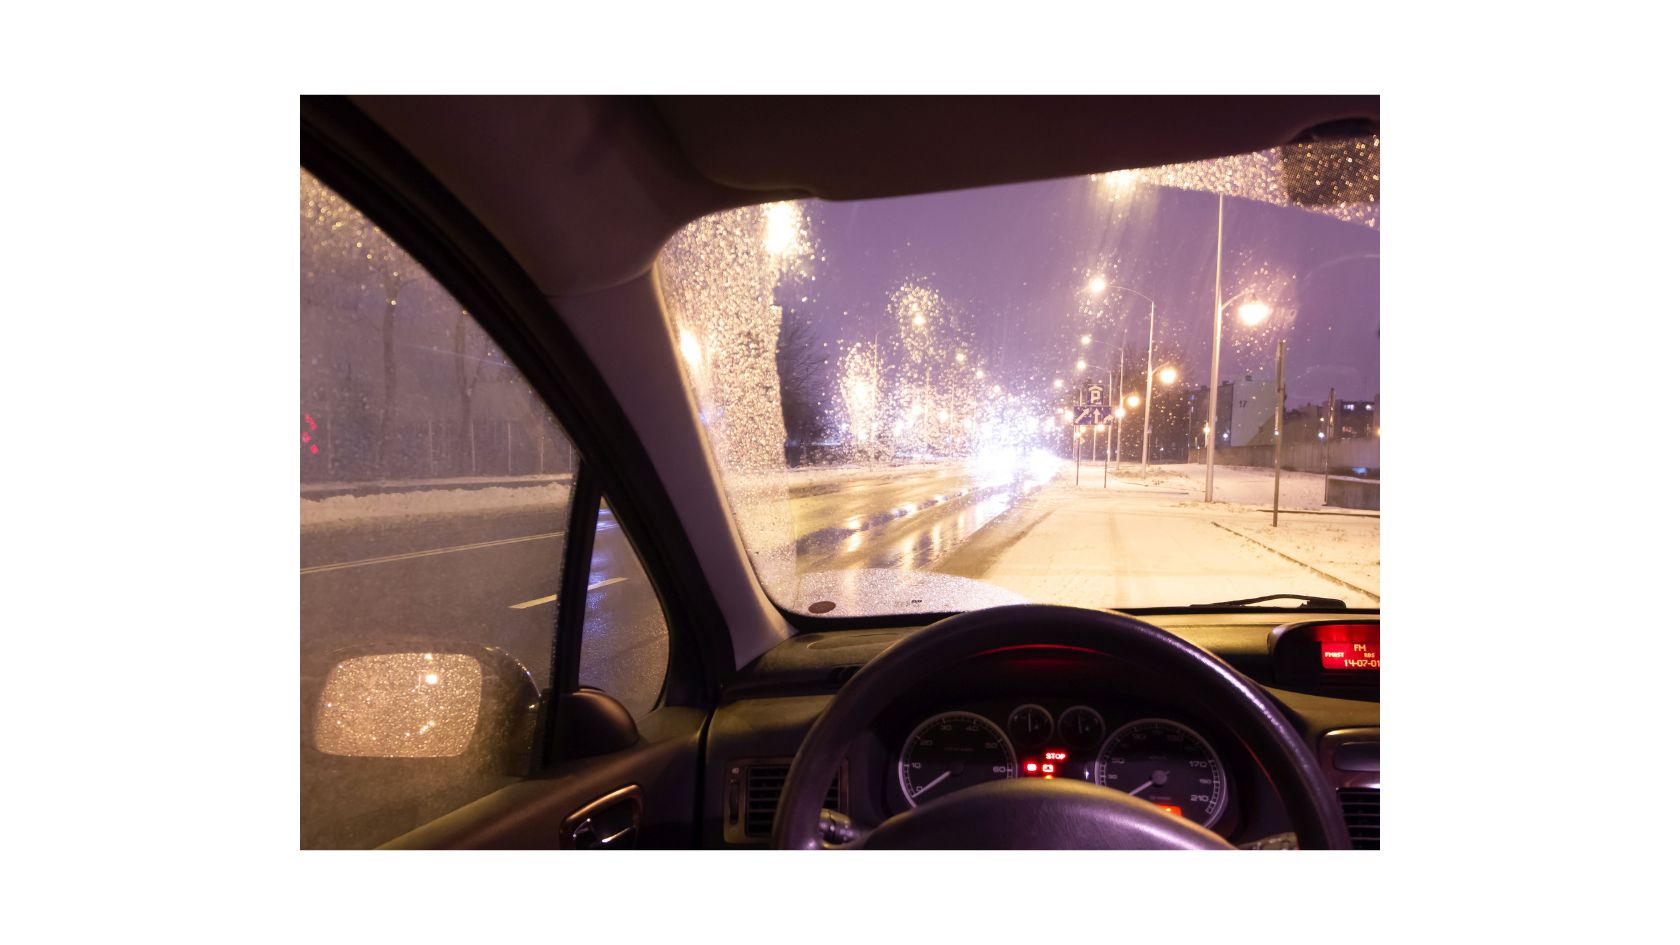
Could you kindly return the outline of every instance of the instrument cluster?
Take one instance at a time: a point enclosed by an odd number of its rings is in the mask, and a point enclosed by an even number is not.
[[[898,809],[923,805],[969,786],[1003,778],[1079,779],[1137,796],[1169,813],[1218,830],[1230,810],[1230,776],[1216,744],[1187,724],[1138,708],[1099,707],[1083,703],[1036,700],[976,711],[950,709],[924,718],[910,729],[896,758],[895,785],[898,797],[888,801]]]

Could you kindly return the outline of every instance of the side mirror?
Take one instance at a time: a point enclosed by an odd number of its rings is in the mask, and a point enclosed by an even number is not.
[[[543,700],[528,671],[504,650],[477,645],[425,640],[341,649],[313,658],[305,656],[302,699],[302,847],[307,848],[363,848],[376,846],[528,775]]]
[[[335,652],[314,701],[307,743],[323,755],[367,759],[458,759],[477,768],[489,767],[511,774],[524,774],[540,707],[540,693],[528,671],[507,653],[492,647],[444,644],[433,641],[421,645],[368,647]]]

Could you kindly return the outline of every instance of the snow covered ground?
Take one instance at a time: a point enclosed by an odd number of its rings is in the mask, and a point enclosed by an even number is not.
[[[1205,466],[1118,467],[1104,484],[1101,465],[1084,463],[1076,480],[1072,462],[1053,460],[1041,475],[1054,478],[1037,489],[1018,482],[995,496],[997,471],[963,463],[919,463],[897,466],[812,468],[763,477],[761,486],[779,480],[788,490],[774,495],[790,526],[804,535],[836,534],[821,559],[814,536],[801,569],[872,568],[880,580],[909,571],[970,578],[1035,601],[1106,607],[1176,606],[1282,593],[1332,597],[1356,606],[1376,606],[1380,599],[1380,518],[1374,513],[1325,508],[1322,475],[1284,472],[1279,526],[1271,525],[1272,472],[1268,469],[1217,467],[1214,503],[1202,502]],[[458,487],[352,495],[302,499],[301,521],[306,531],[430,523],[451,518],[566,508],[571,483],[551,481],[512,485],[460,483]],[[873,591],[850,604],[870,613],[882,602]],[[893,512],[889,522],[869,523],[876,512]],[[971,491],[986,502],[955,501]]]
[[[421,491],[387,492],[370,495],[340,495],[317,499],[302,498],[301,503],[301,526],[305,529],[408,523],[486,513],[518,512],[543,508],[558,509],[562,515],[569,504],[571,481],[550,482],[544,484],[510,487],[505,486],[449,489],[428,488]]]
[[[1104,487],[1100,465],[1081,469],[1077,485],[1071,462],[1056,481],[1019,502],[936,566],[938,570],[995,584],[1033,600],[1102,607],[1174,606],[1284,593],[1339,598],[1356,607],[1379,604],[1379,518],[1373,515],[1282,514],[1278,528],[1270,525],[1271,471],[1224,467],[1215,470],[1216,503],[1202,503],[1204,467],[1152,467],[1149,474],[1124,469]],[[1283,508],[1322,510],[1322,477],[1304,473],[1284,473]]]

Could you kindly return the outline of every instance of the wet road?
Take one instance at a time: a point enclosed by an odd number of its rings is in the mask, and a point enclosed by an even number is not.
[[[990,476],[978,475],[957,466],[906,473],[889,473],[846,480],[842,483],[803,486],[790,490],[792,516],[796,533],[800,572],[875,568],[928,570],[1036,486],[1019,472]]]
[[[550,677],[560,564],[564,545],[565,509],[558,507],[432,518],[412,525],[380,521],[303,531],[301,542],[302,647],[305,676],[320,677],[327,669],[334,653],[349,647],[400,642],[481,644],[502,648],[519,661],[542,687]],[[938,467],[796,486],[789,491],[802,571],[862,568],[929,569],[1031,488],[1017,474],[982,478],[960,467]],[[654,593],[611,513],[604,509],[598,521],[580,674],[583,682],[614,692],[636,713],[652,704],[664,674],[664,624]]]
[[[789,488],[787,511],[795,535],[800,573],[873,568],[950,574],[987,581],[1029,598],[1112,607],[1131,601],[1186,603],[1282,591],[1341,597],[1365,604],[1354,588],[1289,558],[1327,558],[1336,547],[1375,547],[1376,520],[1302,518],[1245,538],[1252,514],[1228,505],[1205,508],[1189,501],[1181,485],[1151,485],[1115,480],[1112,490],[1074,487],[1063,474],[1048,484],[1024,471],[947,465],[809,479]],[[405,640],[479,642],[509,651],[543,686],[550,673],[565,511],[560,507],[440,518],[415,525],[372,524],[305,530],[302,541],[302,597],[305,673],[321,671],[322,654],[350,645]],[[610,512],[602,510],[591,570],[582,680],[612,692],[637,713],[654,702],[664,673],[665,625],[652,589]]]
[[[305,530],[302,537],[301,590],[303,668],[306,677],[323,675],[338,651],[355,646],[406,643],[489,645],[505,650],[530,672],[538,687],[546,687],[550,674],[566,513],[561,508],[437,518],[416,525],[366,524],[359,527]],[[650,586],[610,511],[603,510],[598,518],[580,672],[582,682],[613,691],[635,711],[651,704],[664,673],[664,621]]]

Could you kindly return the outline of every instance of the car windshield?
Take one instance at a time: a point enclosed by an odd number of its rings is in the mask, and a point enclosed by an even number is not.
[[[1354,608],[1379,606],[1379,141],[1356,136],[1195,163],[938,194],[847,202],[805,200],[737,209],[698,219],[667,242],[658,269],[668,319],[727,498],[759,578],[775,603],[790,611],[835,617],[942,612],[1024,601],[1116,608],[1167,608],[1284,595],[1334,599]]]

